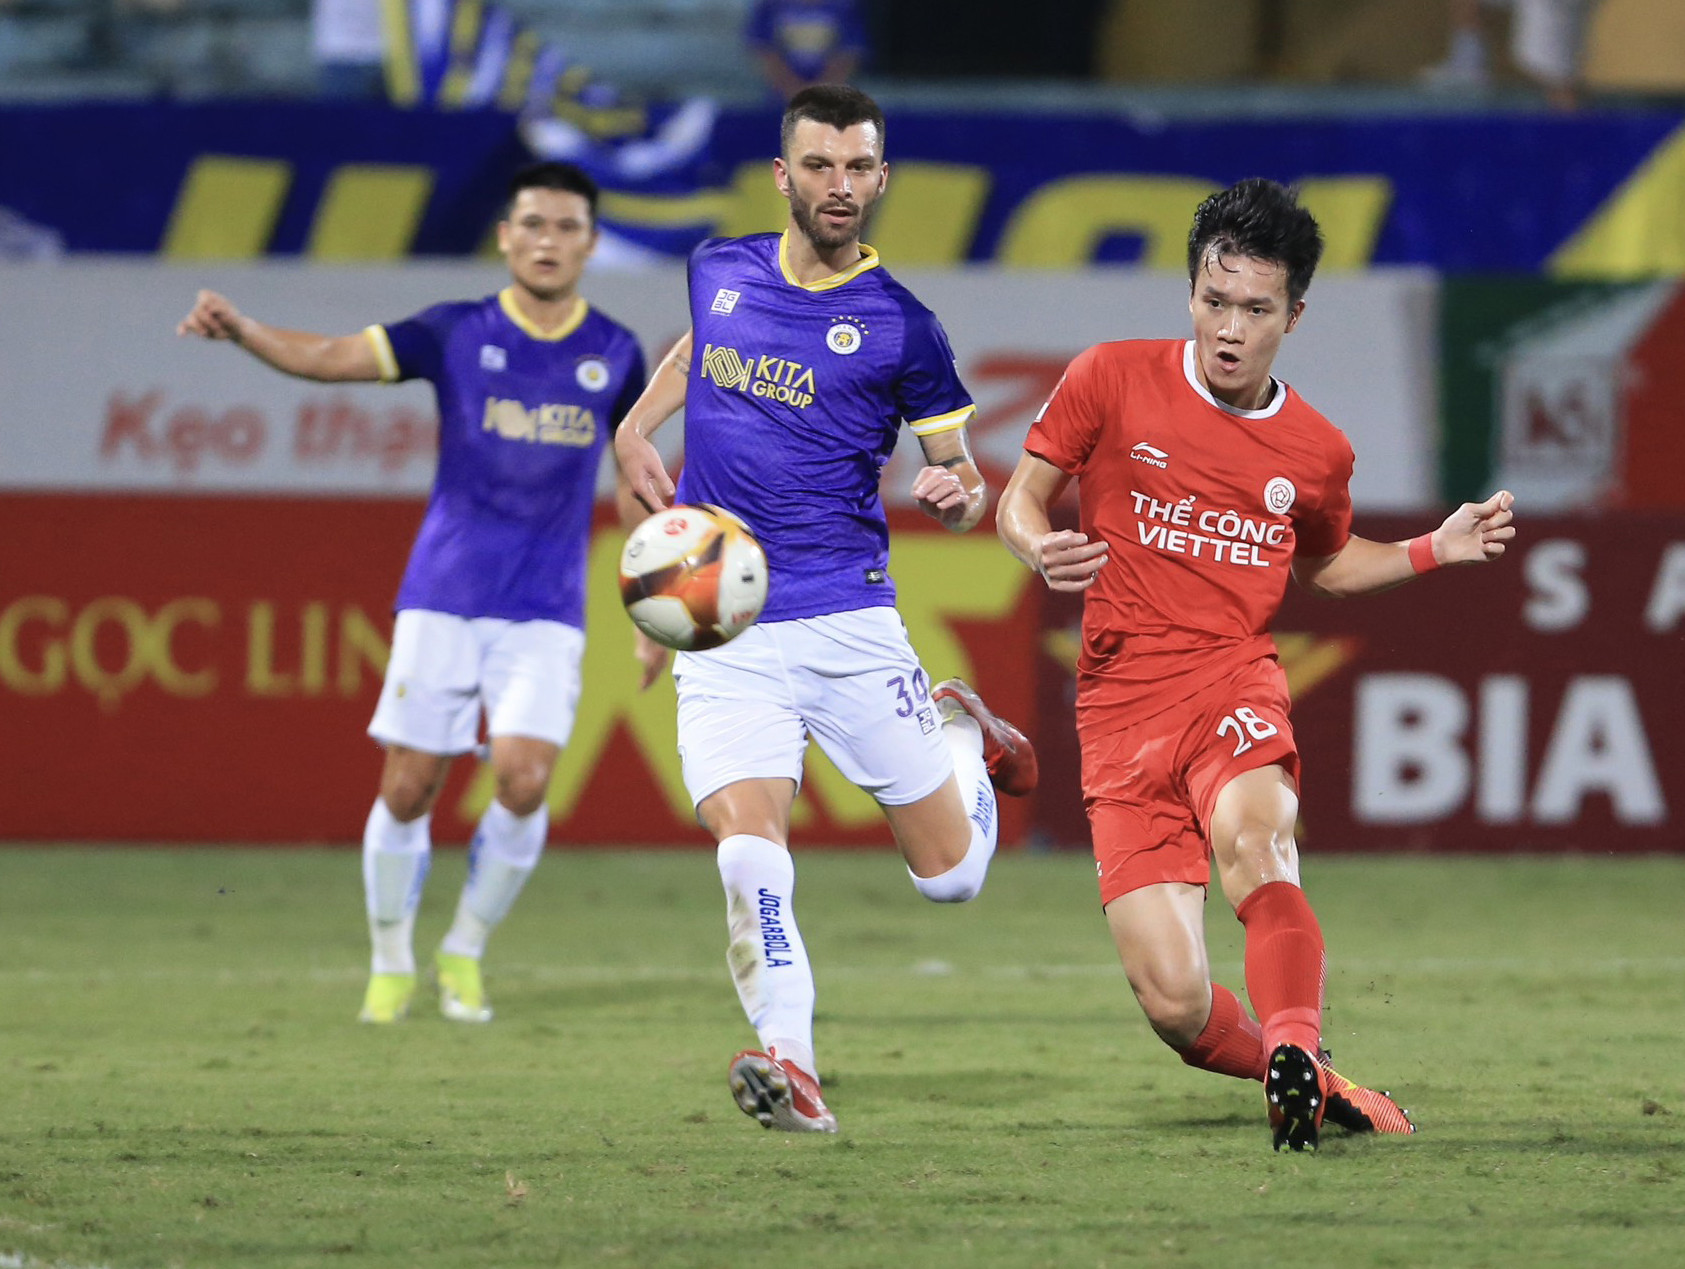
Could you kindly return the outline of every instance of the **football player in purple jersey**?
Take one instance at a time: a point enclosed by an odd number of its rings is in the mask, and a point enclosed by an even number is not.
[[[916,887],[933,902],[965,902],[980,892],[997,839],[995,788],[1022,794],[1035,785],[1035,757],[1027,741],[958,679],[931,686],[896,612],[879,478],[904,422],[919,440],[926,460],[910,487],[915,504],[953,532],[971,529],[986,510],[987,490],[969,451],[965,427],[974,410],[941,325],[860,240],[865,217],[887,184],[883,116],[871,98],[853,88],[820,84],[792,98],[772,172],[790,210],[785,231],[703,242],[690,257],[691,331],[676,344],[616,432],[616,453],[630,490],[651,510],[676,500],[717,504],[744,519],[766,550],[770,592],[759,623],[719,650],[679,654],[674,664],[683,773],[700,821],[714,835],[728,903],[728,960],[742,1004],[762,1044],[733,1058],[728,1077],[739,1106],[766,1126],[793,1131],[835,1131],[837,1122],[820,1097],[813,1052],[814,975],[793,912],[794,870],[788,848],[790,816],[811,734],[843,773],[881,804]],[[676,490],[648,436],[683,405],[686,462]],[[647,684],[665,663],[664,651],[640,638]]]
[[[287,374],[324,382],[429,380],[435,388],[440,423],[438,473],[397,599],[392,653],[370,734],[386,748],[379,790],[364,831],[364,877],[372,951],[371,975],[360,1019],[377,1024],[403,1019],[415,990],[414,918],[430,861],[430,813],[454,757],[477,749],[482,711],[497,791],[470,844],[469,875],[453,923],[434,956],[442,1012],[457,1021],[490,1021],[480,965],[490,931],[505,917],[540,856],[546,836],[548,782],[573,725],[580,684],[586,561],[598,473],[609,435],[645,385],[644,358],[632,332],[589,306],[578,291],[582,271],[597,242],[596,185],[583,171],[566,163],[538,163],[515,174],[497,239],[510,271],[510,285],[484,299],[438,304],[408,319],[336,337],[283,329],[257,321],[214,292],[202,291],[177,332],[236,343],[266,364]]]

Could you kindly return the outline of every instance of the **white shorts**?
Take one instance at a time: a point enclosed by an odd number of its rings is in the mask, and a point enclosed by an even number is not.
[[[457,755],[476,748],[483,705],[487,736],[527,736],[564,746],[572,731],[580,690],[580,666],[584,645],[584,632],[567,624],[541,620],[517,622],[499,618],[468,618],[426,610],[402,610],[396,616],[391,653],[379,701],[368,731],[376,740],[434,754]]]
[[[678,690],[678,743],[686,786],[694,805],[730,783],[745,779],[786,777],[800,786],[807,739],[810,732],[843,774],[885,806],[913,803],[939,789],[953,771],[952,755],[942,736],[938,712],[930,698],[930,685],[894,607],[874,607],[837,614],[754,625],[726,646],[703,653],[678,653],[673,671]]]

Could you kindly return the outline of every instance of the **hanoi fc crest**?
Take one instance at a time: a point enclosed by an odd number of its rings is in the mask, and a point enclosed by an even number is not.
[[[593,392],[601,392],[608,384],[611,376],[609,366],[605,360],[595,357],[588,357],[578,363],[576,369],[576,379],[580,387]]]
[[[838,320],[827,330],[826,341],[827,347],[833,352],[840,355],[851,355],[859,350],[865,331],[859,326],[847,320]]]

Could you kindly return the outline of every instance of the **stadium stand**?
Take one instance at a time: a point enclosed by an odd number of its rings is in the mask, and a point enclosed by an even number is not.
[[[0,0],[0,98],[48,100],[139,97],[308,96],[317,88],[311,57],[309,0]],[[747,0],[574,0],[564,8],[542,0],[509,0],[504,7],[546,40],[562,40],[601,77],[636,92],[672,97],[703,91],[726,98],[754,94],[757,80],[739,34]]]

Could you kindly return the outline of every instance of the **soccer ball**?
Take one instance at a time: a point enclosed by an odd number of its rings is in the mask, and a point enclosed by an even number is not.
[[[742,520],[717,506],[699,504],[670,507],[647,518],[631,532],[621,554],[619,575],[622,600],[632,621],[653,640],[672,649],[694,651],[719,647],[749,627],[758,618],[767,596],[768,570],[763,550]]]

